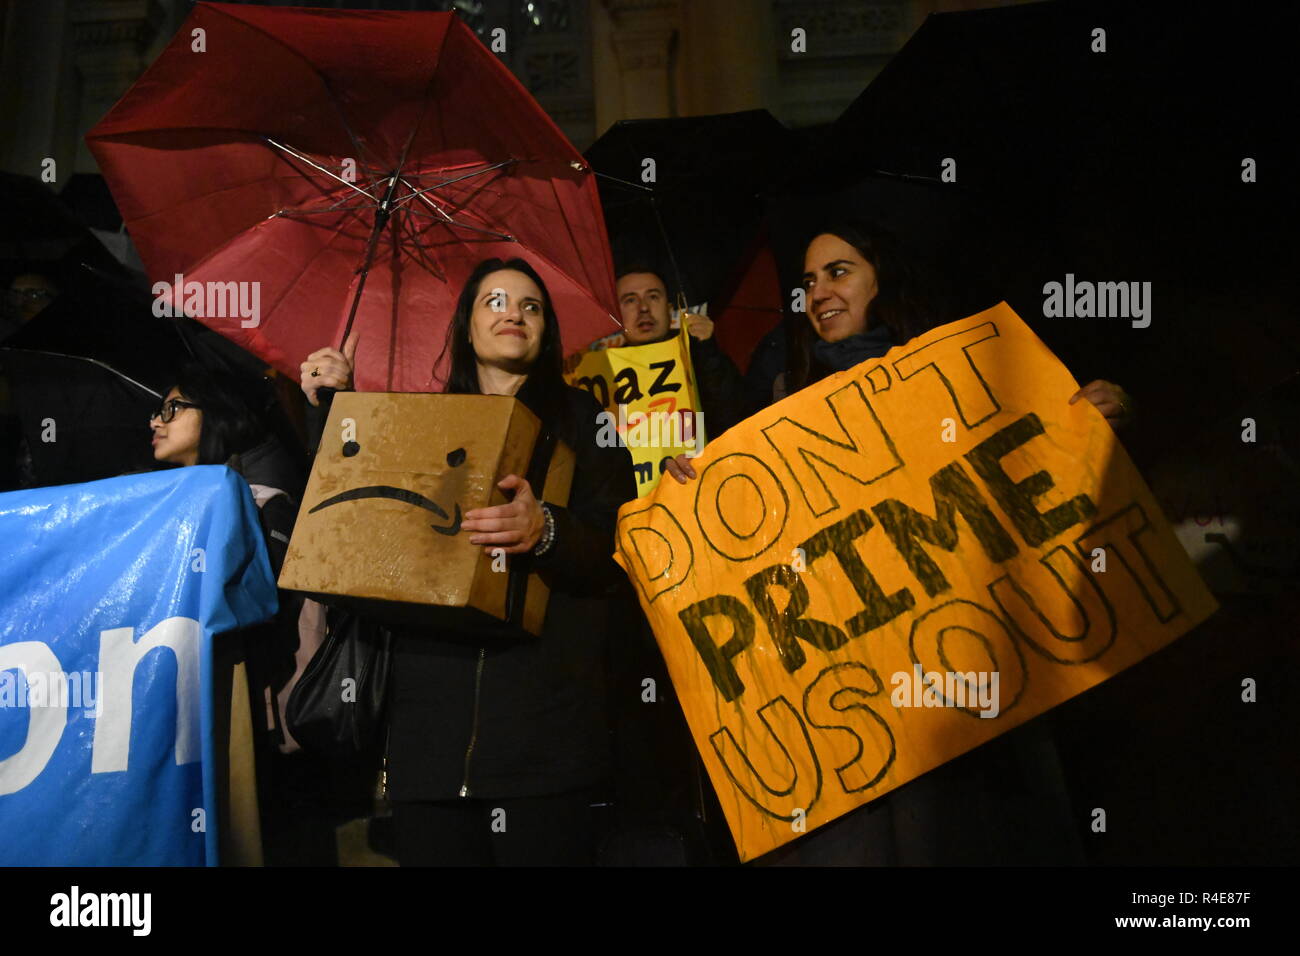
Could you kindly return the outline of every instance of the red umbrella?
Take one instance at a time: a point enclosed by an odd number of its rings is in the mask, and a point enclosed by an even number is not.
[[[742,373],[747,372],[756,347],[782,321],[784,304],[779,270],[765,226],[742,256],[740,265],[711,310],[718,345],[733,361]]]
[[[462,281],[482,258],[520,256],[532,263],[550,288],[568,352],[615,328],[612,264],[594,177],[570,143],[508,70],[454,14],[291,9],[200,3],[159,57],[87,137],[152,280],[170,283],[181,274],[186,284],[177,306],[204,289],[202,321],[295,379],[306,353],[325,344],[339,345],[353,322],[360,335],[355,382],[363,390],[424,391],[435,387],[434,366]]]

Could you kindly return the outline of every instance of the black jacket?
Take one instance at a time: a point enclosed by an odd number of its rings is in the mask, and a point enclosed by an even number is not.
[[[587,392],[565,387],[569,426],[559,431],[575,452],[575,471],[568,507],[554,507],[557,540],[548,554],[534,565],[552,590],[541,636],[508,641],[469,632],[405,633],[398,636],[391,696],[388,781],[393,800],[438,800],[463,796],[503,799],[556,793],[598,783],[607,775],[610,763],[605,677],[612,600],[627,598],[627,578],[612,559],[617,508],[636,496],[631,460],[626,448],[596,446],[599,406]]]
[[[733,362],[717,343],[716,336],[702,341],[690,336],[691,358],[699,390],[707,438],[711,441],[752,413],[747,396],[745,381]]]

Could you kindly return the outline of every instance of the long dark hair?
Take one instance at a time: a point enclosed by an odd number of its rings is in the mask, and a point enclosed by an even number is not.
[[[198,449],[198,464],[225,464],[231,456],[249,451],[267,438],[268,434],[264,421],[258,413],[259,399],[253,386],[242,384],[232,376],[217,374],[196,362],[181,367],[174,386],[185,399],[198,405],[203,416]]]
[[[451,363],[443,392],[451,394],[481,394],[478,377],[477,360],[470,337],[471,318],[483,279],[491,273],[504,270],[517,271],[529,277],[541,290],[544,324],[539,355],[528,372],[525,384],[516,397],[531,409],[543,422],[563,428],[567,434],[568,407],[564,397],[566,386],[563,376],[563,357],[559,323],[546,285],[533,267],[521,258],[508,259],[490,258],[479,263],[467,279],[457,302],[438,363],[440,367],[448,357]]]
[[[833,235],[852,246],[876,270],[877,292],[867,308],[867,328],[872,329],[883,326],[889,329],[896,344],[900,344],[943,322],[944,307],[940,299],[929,287],[917,265],[904,256],[895,237],[881,225],[860,220],[842,220],[828,223],[810,232],[801,247],[801,257],[797,274],[803,274],[802,257],[813,240],[820,235]],[[831,370],[822,366],[812,354],[812,346],[818,337],[805,312],[798,313],[786,312],[787,348],[786,388],[789,395],[824,376]]]

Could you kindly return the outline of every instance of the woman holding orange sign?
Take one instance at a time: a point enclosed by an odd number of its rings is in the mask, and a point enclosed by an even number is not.
[[[1042,718],[940,767],[869,804],[854,810],[769,855],[764,861],[775,865],[904,865],[1063,864],[1083,862],[1058,756]],[[807,317],[791,325],[787,369],[775,382],[772,399],[777,401],[831,374],[883,357],[890,349],[946,321],[886,232],[862,223],[847,222],[818,231],[805,247],[802,278]],[[1115,429],[1130,418],[1129,399],[1119,386],[1097,379],[1077,391],[1068,401],[1089,400]],[[680,455],[665,468],[681,484],[698,477],[689,458]]]

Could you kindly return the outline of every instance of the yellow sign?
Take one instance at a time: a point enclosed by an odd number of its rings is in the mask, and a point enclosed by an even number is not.
[[[690,358],[689,337],[684,324],[679,333],[666,341],[648,345],[588,351],[566,377],[569,384],[588,390],[609,413],[600,431],[601,439],[626,445],[632,455],[639,497],[655,489],[667,460],[681,454],[695,454],[705,445],[704,420]]]
[[[673,480],[620,510],[616,557],[635,583],[743,860],[768,852],[1006,731],[1134,664],[1204,620],[1217,608],[1141,477],[1104,420],[1086,400],[1067,404],[1078,384],[1007,304],[940,328],[848,371],[831,376],[729,430],[692,463],[699,479],[682,486]]]

